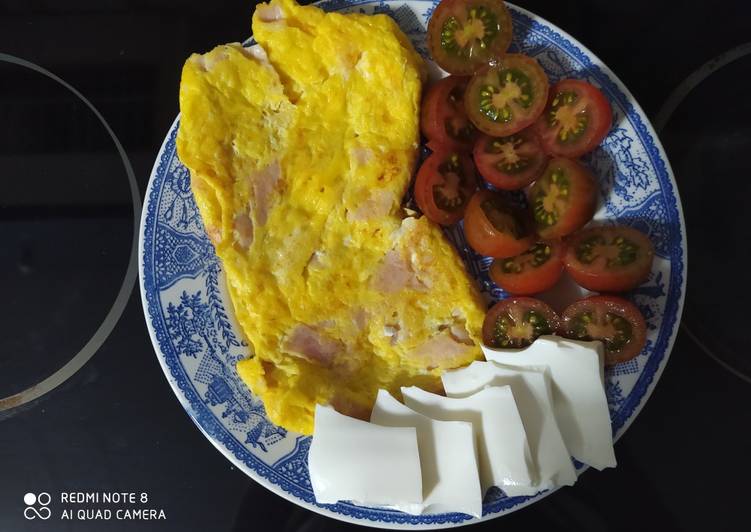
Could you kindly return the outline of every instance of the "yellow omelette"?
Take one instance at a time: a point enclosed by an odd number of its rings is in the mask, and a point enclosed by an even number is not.
[[[240,376],[263,401],[269,418],[276,424],[304,434],[312,433],[315,404],[330,404],[343,413],[368,418],[379,387],[399,395],[399,387],[414,385],[439,391],[442,370],[462,366],[480,357],[479,340],[485,307],[454,249],[433,222],[408,215],[400,205],[416,164],[419,135],[419,107],[426,66],[393,20],[384,15],[326,13],[315,7],[301,7],[292,0],[277,0],[258,6],[253,18],[253,34],[259,46],[247,50],[237,43],[220,46],[205,55],[192,55],[184,66],[180,90],[181,118],[177,143],[179,159],[190,169],[193,192],[205,227],[223,267],[234,312],[253,352],[236,366]]]

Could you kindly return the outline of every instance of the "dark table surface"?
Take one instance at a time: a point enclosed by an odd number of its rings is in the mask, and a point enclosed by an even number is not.
[[[746,529],[747,478],[751,477],[748,351],[741,300],[750,294],[745,280],[750,225],[747,216],[751,169],[747,153],[751,145],[751,45],[751,8],[743,1],[681,4],[640,1],[517,2],[569,32],[597,54],[623,80],[658,127],[675,172],[686,215],[689,239],[689,283],[684,321],[666,370],[650,401],[616,447],[619,467],[602,472],[586,471],[575,487],[562,489],[538,503],[497,520],[474,526],[475,530],[539,525],[549,530]],[[357,528],[306,511],[275,496],[234,468],[192,424],[170,389],[153,353],[136,287],[111,334],[88,363],[60,387],[36,401],[0,415],[0,532],[34,530],[173,530],[252,531],[340,530]],[[86,343],[111,307],[126,272],[133,228],[132,205],[126,172],[109,136],[89,108],[58,84],[26,68],[0,60],[0,275],[3,296],[0,313],[0,398],[20,390],[59,367]],[[96,107],[119,138],[131,162],[142,198],[156,153],[178,110],[177,93],[181,66],[188,54],[249,36],[252,1],[14,1],[0,0],[0,51],[48,69],[77,89]],[[150,507],[165,510],[165,521],[95,521],[27,520],[23,514],[27,492],[123,491],[148,493]]]

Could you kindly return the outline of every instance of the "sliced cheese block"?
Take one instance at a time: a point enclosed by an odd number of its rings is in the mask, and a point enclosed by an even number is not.
[[[505,385],[504,387],[487,388],[466,398],[449,398],[424,391],[418,387],[401,388],[405,403],[410,408],[430,418],[445,421],[464,421],[472,423],[477,445],[481,487],[483,494],[492,486],[497,486],[504,490],[511,486],[531,486],[536,480],[530,467],[531,461],[529,447],[524,429],[511,388]]]
[[[604,391],[605,385],[605,377],[604,364],[605,358],[604,351],[604,347],[601,341],[581,341],[553,336],[556,340],[561,348],[573,350],[580,349],[586,349],[595,350],[597,353],[599,361],[599,375]]]
[[[308,464],[311,481],[317,502],[327,504],[345,500],[368,506],[421,506],[423,501],[421,472],[416,430],[412,427],[383,427],[340,414],[330,407],[317,405],[315,413],[315,430],[308,458]]]
[[[528,440],[534,466],[538,474],[539,484],[531,488],[513,486],[506,489],[506,494],[510,496],[534,494],[538,491],[573,484],[577,477],[570,455],[564,443],[553,412],[549,370],[545,367],[523,369],[505,366],[492,362],[483,362],[477,361],[464,368],[443,373],[442,379],[446,393],[449,397],[465,397],[490,386],[510,386],[518,407]]]
[[[609,467],[614,467],[616,463],[613,446],[611,424],[604,387],[603,351],[601,342],[582,342],[566,340],[556,336],[541,336],[529,347],[519,350],[505,350],[493,349],[483,346],[483,351],[487,360],[514,367],[549,366],[552,384],[554,408],[559,428],[569,451],[576,459],[600,470]]]
[[[472,424],[468,422],[456,421],[435,421],[407,407],[392,397],[388,391],[380,390],[370,418],[371,422],[379,425],[393,427],[416,427],[421,464],[424,513],[460,512],[478,517],[482,515],[482,495],[479,478],[476,447]]]

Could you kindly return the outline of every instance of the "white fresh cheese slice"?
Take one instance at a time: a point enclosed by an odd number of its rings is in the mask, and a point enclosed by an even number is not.
[[[371,423],[391,427],[416,427],[422,474],[423,498],[423,513],[461,512],[480,518],[482,513],[482,495],[479,478],[476,447],[472,424],[467,422],[455,421],[436,421],[412,410],[395,399],[386,390],[380,390],[370,418]],[[411,513],[411,508],[405,509],[397,505],[397,509]]]
[[[421,508],[423,500],[422,491],[422,480],[416,430],[412,427],[384,427],[342,415],[329,406],[316,405],[314,433],[308,459],[308,464],[311,481],[317,502],[329,505],[344,500],[368,506],[396,506]]]
[[[476,361],[466,367],[456,370],[445,372],[442,376],[444,388],[448,397],[465,397],[490,386],[510,386],[522,419],[535,468],[538,474],[539,484],[529,489],[522,487],[510,487],[505,491],[508,496],[531,495],[538,491],[566,485],[573,485],[577,477],[570,455],[565,445],[556,421],[552,405],[552,394],[549,371],[546,367],[532,368],[516,368],[491,362]]]
[[[528,367],[547,366],[550,370],[552,385],[554,409],[559,428],[569,452],[577,459],[599,470],[617,465],[613,447],[611,422],[604,388],[603,347],[601,342],[581,342],[568,340],[555,336],[542,336],[525,349],[517,350],[492,349],[482,345],[487,360],[514,367]]]
[[[558,345],[565,349],[587,349],[594,350],[597,352],[599,363],[599,373],[601,382],[604,390],[605,386],[605,377],[604,364],[605,358],[604,351],[604,347],[601,341],[581,341],[558,337],[556,336],[552,336],[558,343]]]
[[[510,386],[487,388],[466,398],[449,398],[424,391],[418,387],[401,388],[405,403],[410,408],[430,418],[443,421],[464,421],[472,423],[477,445],[481,487],[483,495],[493,485],[505,490],[511,486],[531,486],[536,480],[530,471],[531,457],[524,429]]]

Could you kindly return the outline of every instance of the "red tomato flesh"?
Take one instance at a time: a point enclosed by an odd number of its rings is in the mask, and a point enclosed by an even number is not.
[[[600,90],[585,81],[570,79],[559,81],[550,91],[547,107],[535,124],[535,129],[540,137],[542,145],[546,152],[552,155],[573,158],[578,157],[592,150],[600,144],[610,130],[612,121],[612,111],[609,103]]]
[[[467,117],[463,100],[468,78],[449,76],[438,81],[429,88],[422,102],[420,124],[422,133],[429,141],[428,146],[433,150],[440,149],[466,151],[471,149],[477,133],[476,129]]]
[[[465,104],[468,117],[479,130],[491,136],[501,137],[511,135],[533,124],[541,114],[545,106],[548,92],[548,77],[535,59],[521,54],[506,54],[495,63],[475,73],[467,86],[465,97]]]
[[[512,33],[512,20],[509,12],[502,0],[442,0],[431,16],[428,25],[428,44],[432,58],[447,72],[459,75],[469,75],[493,59],[505,53],[511,41]]]
[[[417,174],[414,190],[415,199],[419,208],[431,221],[444,225],[451,225],[462,219],[468,203],[476,187],[477,180],[470,157],[453,151],[436,151],[425,160]]]
[[[539,235],[545,239],[561,238],[574,232],[586,224],[595,213],[597,185],[594,177],[588,169],[576,161],[562,158],[555,158],[550,160],[542,175],[529,190],[528,196],[536,229]]]
[[[531,246],[534,241],[525,212],[512,204],[503,195],[487,190],[479,190],[471,199],[467,207],[464,222],[464,231],[468,242],[473,249],[480,254],[497,258],[511,257],[520,254]]]
[[[609,292],[621,292],[633,289],[645,281],[651,271],[654,255],[654,247],[649,238],[638,230],[625,226],[595,227],[582,230],[574,234],[567,243],[567,249],[564,261],[569,274],[579,285],[592,291]]]
[[[631,360],[641,352],[646,342],[646,323],[641,313],[633,303],[615,296],[594,296],[575,302],[564,310],[562,318],[562,334],[569,338],[580,340],[603,340],[605,355],[605,365],[612,365]]]
[[[545,303],[536,299],[524,297],[512,297],[498,302],[488,311],[483,324],[482,335],[484,344],[493,348],[521,348],[531,345],[533,341],[542,335],[553,334],[559,326],[559,319],[556,313]]]
[[[535,134],[529,128],[507,137],[496,138],[483,135],[478,138],[474,146],[473,155],[476,166],[483,178],[495,187],[506,190],[519,190],[530,184],[543,172],[548,158],[541,148]]]
[[[489,271],[490,277],[497,285],[510,294],[519,295],[530,295],[545,291],[553,287],[561,277],[563,270],[563,259],[564,249],[562,244],[558,241],[539,241],[523,253],[514,257],[494,260]]]

